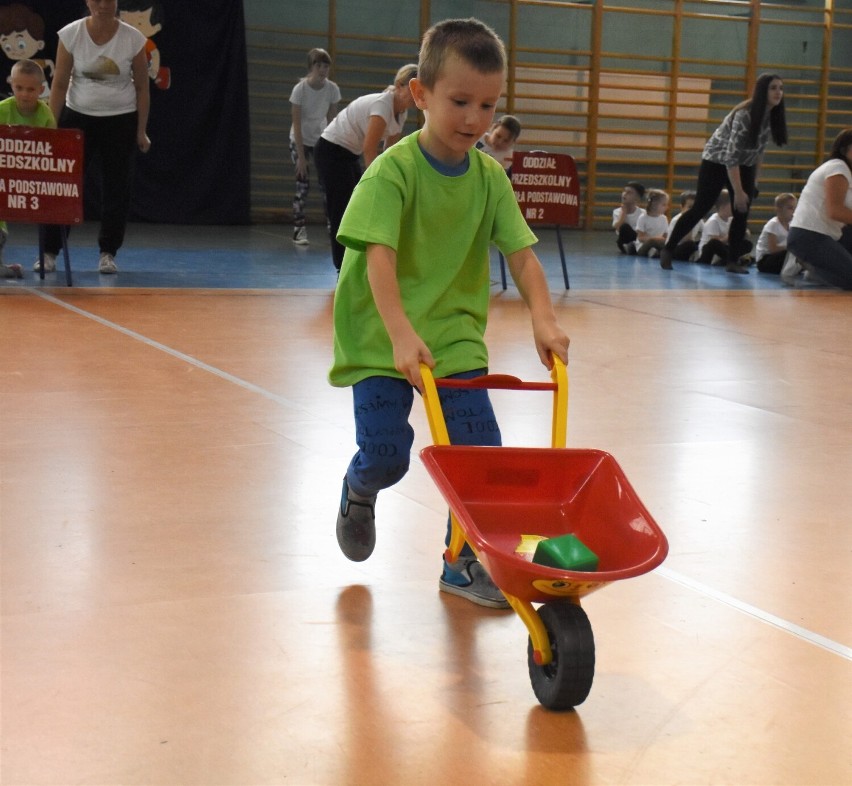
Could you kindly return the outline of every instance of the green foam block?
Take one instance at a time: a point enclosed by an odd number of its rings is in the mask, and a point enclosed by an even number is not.
[[[571,534],[545,539],[539,542],[533,557],[533,562],[555,568],[576,571],[593,571],[597,570],[599,560],[597,555],[592,551],[578,538]]]

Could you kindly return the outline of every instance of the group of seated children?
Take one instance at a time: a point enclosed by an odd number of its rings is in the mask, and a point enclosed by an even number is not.
[[[647,189],[637,181],[629,181],[622,190],[620,206],[613,210],[612,224],[619,250],[623,253],[656,258],[678,220],[694,204],[695,192],[687,190],[680,195],[680,211],[669,222],[666,217],[669,201],[667,192],[656,189]],[[717,200],[714,213],[705,221],[699,221],[690,234],[683,238],[673,253],[673,259],[683,261],[695,261],[706,264],[724,264],[728,256],[728,235],[732,219],[732,208],[728,190],[723,190]],[[775,216],[766,223],[759,237],[755,251],[755,261],[760,272],[780,274],[785,261],[787,234],[797,200],[792,193],[782,193],[775,198]],[[740,257],[747,256],[753,247],[748,239],[738,251]],[[645,207],[639,205],[644,201]]]

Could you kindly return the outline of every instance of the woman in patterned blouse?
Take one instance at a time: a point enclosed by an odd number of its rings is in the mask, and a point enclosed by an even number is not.
[[[777,74],[764,73],[757,79],[751,98],[737,105],[725,118],[705,145],[699,170],[696,199],[692,208],[682,215],[660,254],[661,268],[672,270],[672,254],[678,244],[707,213],[711,209],[722,190],[726,188],[731,196],[733,219],[729,235],[729,257],[726,268],[729,272],[747,273],[748,269],[737,262],[742,253],[750,205],[755,196],[760,166],[766,146],[770,138],[779,146],[787,143],[787,133],[782,80]]]

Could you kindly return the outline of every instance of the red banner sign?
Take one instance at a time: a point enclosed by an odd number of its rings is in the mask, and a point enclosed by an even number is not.
[[[81,131],[72,129],[50,129],[21,126],[0,125],[0,219],[29,223],[70,225],[83,223],[83,136]]]
[[[539,152],[514,152],[512,170],[512,182],[515,195],[527,223],[550,224],[565,226],[578,226],[580,221],[579,196],[579,184],[575,162],[570,155]]]

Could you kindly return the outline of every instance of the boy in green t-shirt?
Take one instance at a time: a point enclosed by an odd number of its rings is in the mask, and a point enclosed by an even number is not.
[[[48,106],[39,99],[45,79],[42,67],[33,61],[24,59],[16,62],[13,66],[8,80],[12,88],[13,96],[0,102],[0,124],[9,125],[26,125],[40,127],[56,128],[56,123]],[[21,264],[6,265],[2,263],[3,250],[8,236],[6,221],[0,221],[0,278],[21,278],[23,274]]]
[[[567,361],[568,338],[557,323],[544,273],[531,245],[537,240],[524,221],[502,166],[473,146],[492,125],[494,110],[504,87],[506,60],[502,42],[490,28],[475,19],[438,22],[423,37],[417,76],[409,84],[416,104],[425,114],[425,126],[381,154],[368,168],[352,195],[337,237],[346,248],[334,303],[334,361],[328,377],[334,386],[353,386],[357,450],[345,474],[337,525],[337,540],[345,556],[358,562],[369,557],[375,545],[375,503],[377,492],[398,482],[408,470],[413,434],[409,421],[414,388],[421,389],[420,361],[433,368],[436,376],[469,378],[486,373],[488,361],[484,338],[490,294],[489,246],[492,242],[504,253],[519,291],[531,311],[535,347],[544,365],[551,366],[551,353]],[[486,390],[442,389],[441,401],[452,443],[500,445],[500,434]],[[485,606],[507,608],[505,599],[467,545],[456,563],[444,565],[439,588]]]

